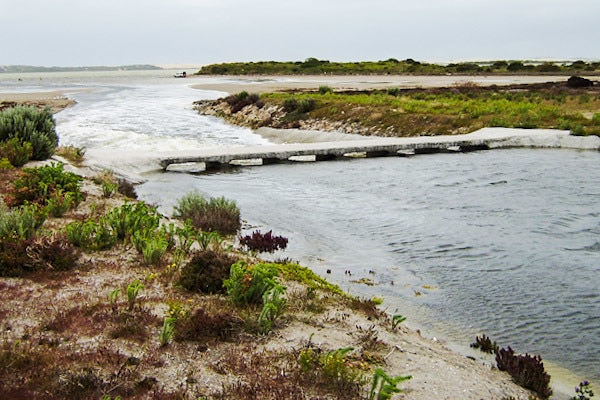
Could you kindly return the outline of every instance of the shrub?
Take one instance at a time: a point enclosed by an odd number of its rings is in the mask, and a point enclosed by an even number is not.
[[[136,193],[134,185],[130,182],[126,180],[122,179],[118,179],[118,186],[117,191],[121,194],[128,198],[133,199],[137,199],[137,193]]]
[[[19,141],[19,139],[15,137],[8,140],[0,144],[0,158],[5,158],[9,160],[12,165],[16,167],[20,167],[27,163],[31,158],[33,154],[32,144],[28,142],[23,142]]]
[[[498,352],[499,348],[496,342],[492,342],[490,338],[485,335],[481,336],[482,337],[477,336],[475,342],[469,346],[473,348],[479,349],[483,352],[490,354],[495,354]]]
[[[156,265],[160,263],[169,246],[169,241],[165,234],[156,230],[143,229],[135,231],[131,236],[131,241],[138,252],[142,254],[145,263],[151,265]]]
[[[298,105],[297,99],[293,98],[286,98],[283,103],[284,112],[285,111],[288,113],[295,111],[297,109]]]
[[[209,250],[200,252],[196,252],[192,258],[182,269],[178,284],[187,290],[191,291],[211,294],[226,293],[223,282],[229,275],[232,265],[239,261],[238,259],[228,254],[219,251]]]
[[[23,206],[9,210],[0,203],[0,241],[16,238],[27,239],[33,236],[35,232],[43,223],[46,217],[40,210],[38,206],[34,205]]]
[[[54,234],[54,235],[35,238],[27,249],[27,255],[32,261],[32,265],[35,270],[43,270],[66,271],[74,268],[79,257],[79,252],[72,244],[68,242],[65,236]]]
[[[231,266],[230,277],[224,280],[223,285],[226,289],[234,304],[238,305],[255,304],[262,304],[264,294],[272,288],[277,284],[275,280],[278,274],[277,268],[275,264],[260,263],[253,265],[248,265],[241,261]]]
[[[319,94],[324,95],[324,94],[333,93],[333,89],[330,87],[326,85],[321,85],[318,90]]]
[[[78,247],[89,250],[102,250],[109,249],[117,243],[118,239],[117,232],[103,220],[98,222],[89,220],[85,222],[81,221],[76,221],[71,223],[66,226],[66,235],[69,242]]]
[[[106,221],[116,233],[119,240],[128,240],[136,232],[150,232],[154,230],[159,226],[160,216],[155,207],[148,205],[144,202],[137,202],[135,203],[126,203],[119,207],[112,209],[106,216]]]
[[[71,192],[63,193],[62,190],[56,190],[47,200],[47,209],[50,215],[57,218],[65,214],[68,210],[72,208],[75,203],[74,194]]]
[[[56,154],[60,156],[77,165],[81,164],[83,162],[86,150],[84,147],[77,147],[70,145],[66,146],[60,146],[56,148]]]
[[[60,191],[65,194],[71,191],[74,205],[78,205],[86,197],[80,188],[80,183],[83,178],[71,172],[65,172],[63,163],[51,163],[51,164],[34,168],[24,168],[24,175],[13,182],[14,190],[7,197],[7,201],[11,206],[20,205],[29,202],[45,205],[48,200],[56,191]]]
[[[226,340],[232,336],[235,332],[241,329],[243,322],[240,318],[230,311],[225,310],[221,310],[217,313],[212,313],[205,308],[198,308],[192,315],[178,319],[177,328],[175,335],[175,339],[179,341],[205,341],[206,338],[216,337],[222,340]]]
[[[17,107],[7,109],[0,112],[0,142],[16,138],[22,143],[29,142],[32,147],[32,160],[44,160],[50,157],[53,153],[58,144],[58,136],[55,130],[55,122],[49,108],[42,110],[32,107],[17,106]]]
[[[4,240],[0,241],[0,276],[5,277],[20,277],[26,274],[34,271],[31,260],[27,254],[27,249],[33,239],[13,238],[12,240]]]
[[[257,230],[250,235],[242,236],[238,237],[240,244],[251,251],[255,251],[260,253],[265,252],[272,253],[278,250],[283,250],[287,247],[288,239],[282,236],[274,236],[271,230],[264,234]]]
[[[301,113],[307,113],[315,109],[316,105],[316,103],[314,99],[308,98],[306,99],[301,99],[298,103],[297,111]]]
[[[550,383],[550,376],[546,373],[540,356],[531,356],[527,354],[523,355],[516,355],[510,346],[509,347],[500,349],[496,354],[496,361],[499,370],[508,372],[517,384],[525,388],[535,391],[541,399],[547,399],[551,396],[553,392],[549,385]]]
[[[240,212],[235,201],[225,199],[224,197],[207,199],[196,192],[190,192],[180,199],[175,207],[175,217],[185,220],[190,219],[195,228],[205,231],[216,231],[223,235],[234,234],[241,228],[241,221]]]

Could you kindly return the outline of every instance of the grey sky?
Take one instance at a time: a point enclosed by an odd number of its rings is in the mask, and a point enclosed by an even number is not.
[[[301,1],[281,0],[143,0],[0,0],[0,65],[19,64],[47,66],[75,66],[143,64],[204,64],[229,61],[300,60],[312,57],[334,61],[373,61],[391,58],[438,62],[493,59],[600,59],[600,0],[305,0]]]

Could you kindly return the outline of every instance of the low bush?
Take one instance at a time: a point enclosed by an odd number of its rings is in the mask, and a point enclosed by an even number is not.
[[[135,232],[150,232],[158,228],[160,220],[160,216],[155,207],[148,205],[144,202],[137,202],[133,203],[126,203],[119,207],[112,209],[106,216],[106,221],[116,233],[119,240],[123,240],[127,241]]]
[[[78,247],[88,250],[105,250],[114,246],[118,240],[118,236],[115,230],[103,220],[98,222],[90,220],[91,221],[74,221],[66,226],[66,235],[69,242]]]
[[[495,354],[499,351],[499,347],[495,341],[493,343],[490,338],[485,335],[477,336],[475,342],[470,345],[471,348],[479,349],[483,352],[490,354]]]
[[[240,211],[235,201],[229,200],[223,197],[207,199],[195,191],[187,194],[180,199],[175,207],[175,217],[185,221],[189,219],[195,228],[204,231],[216,231],[223,235],[236,234],[241,227],[241,222]]]
[[[208,250],[196,252],[188,263],[182,268],[178,283],[177,284],[190,291],[211,294],[224,293],[226,292],[223,281],[229,276],[232,265],[239,261],[239,259],[229,254],[220,251]]]
[[[276,278],[278,275],[278,270],[276,264],[260,263],[253,265],[248,265],[242,261],[232,265],[229,278],[225,279],[223,284],[232,300],[234,304],[238,305],[259,304],[263,304],[263,296],[276,285]]]
[[[20,277],[25,275],[34,271],[33,264],[27,253],[27,249],[33,240],[31,239],[16,238],[12,240],[4,240],[0,241],[0,276],[5,277]]]
[[[64,165],[61,163],[51,163],[51,164],[34,168],[23,168],[24,175],[13,182],[14,190],[7,194],[6,202],[11,206],[16,206],[21,205],[27,202],[45,205],[50,197],[56,192],[59,191],[65,194],[71,192],[75,207],[86,197],[80,188],[80,184],[83,178],[71,172],[64,171]]]
[[[238,236],[238,239],[241,245],[245,247],[247,250],[254,251],[261,253],[264,252],[273,253],[278,250],[283,250],[287,247],[288,241],[287,237],[273,235],[271,230],[263,234],[257,230],[250,235]]]
[[[16,207],[18,208],[8,209],[0,203],[0,242],[17,238],[23,239],[27,239],[33,236],[35,232],[43,223],[46,217],[37,205],[31,205]]]
[[[77,147],[70,145],[66,146],[60,146],[55,149],[56,154],[77,165],[81,164],[83,162],[86,150],[84,147]]]
[[[228,340],[236,331],[241,331],[243,324],[243,320],[236,315],[232,311],[222,310],[217,313],[213,313],[205,308],[200,308],[190,315],[177,320],[177,325],[174,337],[178,341],[200,341],[204,342],[208,338],[217,338],[221,340]]]
[[[17,138],[12,138],[0,144],[0,158],[6,158],[12,165],[16,167],[20,167],[27,163],[31,158],[33,154],[32,144],[28,142],[22,142]]]
[[[523,355],[514,353],[513,349],[510,347],[500,349],[496,354],[496,361],[499,370],[508,372],[517,384],[525,388],[535,391],[541,399],[547,399],[554,393],[550,387],[550,377],[545,371],[541,356],[532,356],[527,354]]]
[[[260,98],[258,94],[249,94],[245,90],[235,95],[230,96],[225,99],[231,108],[231,113],[234,114],[240,111],[245,107],[249,105],[256,105],[259,109],[263,107],[264,103],[260,101]]]
[[[68,241],[64,235],[54,234],[55,235],[38,237],[34,239],[27,249],[27,256],[31,259],[33,269],[37,270],[66,271],[73,269],[76,265],[79,255],[79,251]]]
[[[12,108],[6,109],[0,112],[0,143],[15,138],[21,143],[31,143],[32,153],[31,159],[35,160],[44,160],[52,156],[58,144],[58,136],[55,130],[56,125],[50,109],[40,110],[34,107],[17,106]]]

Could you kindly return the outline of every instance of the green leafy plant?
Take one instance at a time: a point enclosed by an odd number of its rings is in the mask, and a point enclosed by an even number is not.
[[[86,198],[80,188],[80,184],[83,178],[80,176],[71,172],[64,171],[64,164],[60,163],[49,163],[51,164],[33,168],[23,168],[24,175],[13,182],[14,190],[7,194],[7,204],[12,206],[21,205],[27,202],[36,203],[45,205],[55,192],[70,193],[73,200],[73,204],[77,205]]]
[[[577,394],[570,399],[572,400],[590,400],[591,397],[594,397],[594,394],[591,388],[590,382],[586,380],[581,382],[580,382],[578,387],[575,388],[575,392]]]
[[[0,241],[1,241],[11,238],[17,238],[26,239],[32,237],[38,228],[42,225],[46,218],[46,215],[42,212],[38,206],[34,204],[21,206],[17,208],[9,209],[0,202]]]
[[[155,207],[148,205],[144,202],[129,203],[129,202],[111,210],[106,216],[106,221],[115,231],[119,240],[127,241],[136,232],[150,232],[159,227],[160,217]]]
[[[234,304],[240,305],[255,304],[261,304],[264,294],[269,290],[274,287],[276,283],[275,279],[278,275],[278,271],[274,264],[259,263],[254,265],[247,265],[245,262],[241,261],[231,265],[230,277],[224,280],[223,284],[232,300]]]
[[[110,248],[116,244],[118,240],[117,233],[107,224],[105,220],[101,220],[98,222],[91,220],[87,221],[75,221],[67,225],[65,229],[66,231],[67,239],[74,245],[87,250],[105,250]]]
[[[47,200],[47,209],[50,215],[57,218],[62,216],[70,209],[74,206],[75,202],[75,196],[73,192],[69,192],[65,193],[60,189],[52,194]]]
[[[275,283],[272,288],[265,292],[263,296],[263,308],[259,316],[258,321],[261,333],[266,334],[270,332],[274,322],[282,313],[287,303],[286,299],[282,296],[286,290],[285,286],[278,283]]]
[[[145,287],[138,278],[131,283],[127,286],[127,291],[126,289],[128,304],[128,311],[132,311],[138,298],[140,291]]]
[[[121,291],[118,287],[110,292],[108,297],[109,299],[109,303],[113,312],[116,312],[117,308],[117,302],[120,295]]]
[[[412,375],[391,377],[381,368],[377,368],[374,372],[371,388],[369,394],[369,400],[385,400],[390,399],[394,393],[400,393],[403,391],[398,386],[399,383],[411,379]]]
[[[199,245],[201,251],[205,251],[211,248],[216,251],[220,251],[223,239],[219,233],[215,231],[209,232],[200,231],[196,235],[196,239]]]
[[[166,317],[163,322],[163,326],[159,335],[159,340],[161,347],[167,346],[171,341],[175,333],[177,318],[173,317]]]
[[[169,243],[165,235],[158,231],[154,230],[141,230],[139,231],[135,231],[131,237],[131,240],[137,250],[142,254],[144,262],[149,265],[156,265],[160,263],[169,246]]]
[[[396,314],[398,315],[393,315],[392,320],[392,330],[396,329],[396,327],[407,319],[406,317]]]
[[[21,142],[18,138],[14,137],[4,142],[0,142],[0,158],[5,158],[9,161],[11,165],[16,167],[20,167],[27,163],[31,158],[33,154],[32,144],[28,142]]]

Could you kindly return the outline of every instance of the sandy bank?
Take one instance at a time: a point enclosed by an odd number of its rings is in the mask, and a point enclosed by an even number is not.
[[[48,107],[55,113],[75,104],[75,101],[66,97],[61,91],[52,91],[50,92],[13,93],[0,93],[0,110],[18,105],[33,106],[44,108],[44,107]]]
[[[392,87],[406,88],[427,87],[446,87],[469,82],[473,82],[483,86],[550,82],[562,82],[568,80],[567,76],[456,76],[452,75],[430,76],[392,75],[374,76],[367,76],[227,76],[217,77],[220,81],[215,83],[215,77],[195,76],[189,78],[194,89],[211,90],[230,93],[236,93],[243,91],[257,93],[298,89],[310,89],[314,90],[324,85],[328,86],[335,90],[353,90],[386,89]]]

